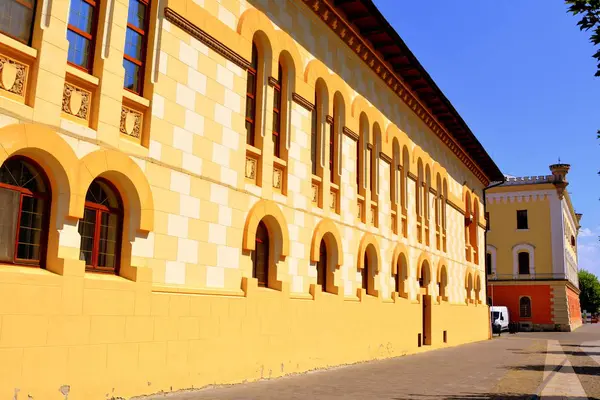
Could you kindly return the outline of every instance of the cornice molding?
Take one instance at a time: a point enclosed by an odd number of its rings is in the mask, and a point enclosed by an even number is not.
[[[409,171],[408,170],[407,176],[415,182],[419,181],[418,180],[418,177],[413,173]]]
[[[333,117],[329,115],[327,115],[326,118],[326,122],[330,124],[333,124],[334,122]]]
[[[271,76],[268,77],[268,82],[269,86],[273,87],[277,85],[279,85],[279,83],[277,79]]]
[[[304,108],[309,111],[313,111],[315,107],[312,103],[294,91],[292,94],[292,100]]]
[[[164,10],[164,16],[167,21],[178,27],[198,40],[233,63],[245,70],[249,68],[251,64],[250,62],[216,39],[167,6]]]
[[[385,154],[384,152],[380,152],[379,155],[380,159],[384,160],[386,162],[391,165],[392,165],[393,161],[392,158]]]
[[[458,205],[451,201],[452,200],[447,199],[446,202],[447,204],[460,213],[464,215],[465,214],[465,210],[464,210]]]
[[[478,221],[478,223],[477,223],[479,227],[485,230],[487,229],[486,225]]]
[[[345,125],[342,130],[344,135],[348,136],[351,139],[357,142],[359,141],[359,135],[347,127]]]
[[[342,17],[328,1],[322,0],[301,0],[348,46],[376,74],[381,78],[385,83],[438,137],[481,182],[487,187],[490,182],[487,176],[462,147],[424,105],[420,101],[404,83],[402,79],[377,55],[376,51],[361,36],[346,19]]]

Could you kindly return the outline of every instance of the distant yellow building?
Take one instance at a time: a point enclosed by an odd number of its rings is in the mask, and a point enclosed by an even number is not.
[[[106,399],[271,377],[353,362],[395,356],[489,338],[489,313],[485,302],[483,188],[503,176],[456,111],[371,2],[231,0],[69,0],[3,0],[0,11],[0,399]]]
[[[571,331],[582,325],[578,283],[577,238],[582,214],[576,214],[566,187],[568,182],[566,177],[570,167],[567,163],[550,165],[552,175],[515,178],[510,176],[503,184],[486,190],[486,209],[488,213],[488,224],[486,258],[489,303],[508,307],[511,321],[519,322],[522,329]]]

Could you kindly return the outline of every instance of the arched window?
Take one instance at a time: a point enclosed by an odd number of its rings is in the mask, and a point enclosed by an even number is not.
[[[30,45],[32,36],[35,18],[36,0],[4,0],[0,2],[0,32],[17,40],[27,45]]]
[[[255,243],[255,249],[252,254],[253,277],[257,279],[259,287],[268,287],[269,256],[269,234],[266,225],[261,221],[257,227]]]
[[[40,167],[28,159],[20,157],[15,157],[6,160],[0,169],[0,261],[11,263],[29,265],[38,265],[43,264],[43,255],[47,243],[50,197],[50,188],[46,177]]]
[[[327,283],[328,261],[327,248],[325,240],[321,240],[319,251],[319,260],[316,265],[317,269],[317,282],[321,287],[324,293],[327,289]]]
[[[475,196],[473,199],[473,221],[470,227],[471,228],[470,235],[470,242],[473,249],[473,262],[479,265],[478,241],[479,219],[479,201]]]
[[[439,290],[439,295],[443,301],[447,299],[447,288],[448,280],[446,267],[444,264],[441,268],[440,273],[438,284]]]
[[[329,141],[329,170],[330,174],[329,178],[331,183],[335,183],[337,175],[335,169],[335,151],[337,142],[336,137],[336,118],[338,118],[337,103],[336,99],[334,97],[333,110],[333,116],[330,122]]]
[[[79,222],[78,230],[81,237],[80,259],[85,261],[87,270],[110,272],[118,272],[120,257],[120,244],[122,232],[123,213],[122,202],[116,189],[107,181],[101,178],[97,178],[91,184],[86,194],[84,216]]]
[[[319,109],[322,105],[318,90],[315,90],[315,98],[314,102],[315,106],[312,111],[311,116],[311,169],[313,175],[317,175],[317,170],[318,148],[317,149],[318,143],[319,121]]]
[[[521,318],[531,318],[531,298],[526,296],[524,296],[520,298],[519,305],[519,314]]]
[[[530,274],[530,260],[529,253],[524,251],[518,253],[518,270],[520,275],[525,275]]]
[[[283,77],[281,61],[278,65],[278,71],[277,82],[273,86],[274,90],[273,105],[273,121],[272,136],[273,142],[274,156],[280,158],[281,156],[281,138],[282,116],[282,82]]]
[[[406,282],[407,277],[408,273],[408,268],[407,261],[405,256],[402,252],[398,258],[397,264],[396,277],[396,291],[399,295],[403,297],[407,297]]]
[[[466,287],[467,301],[470,302],[471,302],[472,298],[473,286],[473,278],[471,273],[467,273],[467,277],[466,284],[465,289]]]
[[[436,237],[436,247],[439,251],[442,245],[441,240],[442,229],[441,228],[441,211],[442,197],[443,195],[442,190],[441,177],[439,172],[436,177],[436,187],[435,210],[435,215]]]
[[[127,25],[123,63],[125,73],[124,88],[142,96],[147,50],[147,44],[149,32],[150,10],[150,5],[149,0],[129,0]]]
[[[445,253],[447,250],[447,225],[446,208],[446,204],[448,196],[447,189],[447,182],[444,178],[442,189],[443,196],[441,202],[442,227],[442,248]]]
[[[486,267],[486,271],[487,275],[491,275],[492,273],[492,254],[489,252],[487,252],[486,255],[486,262],[485,260]]]
[[[246,143],[252,146],[255,146],[256,116],[257,89],[258,71],[258,50],[255,42],[253,40],[252,47],[251,65],[247,70],[246,106],[245,118],[246,138]]]
[[[68,63],[91,74],[93,60],[95,51],[96,33],[98,18],[98,3],[93,0],[70,0],[69,19],[67,29],[67,39],[69,43],[68,56]],[[126,37],[130,39],[129,29]],[[134,44],[128,42],[129,47]],[[142,13],[141,19],[146,16]]]
[[[416,199],[415,204],[417,219],[417,238],[419,243],[421,243],[423,239],[422,224],[423,226],[423,209],[424,195],[423,191],[424,187],[424,177],[423,164],[420,158],[417,162],[417,171],[416,194]]]

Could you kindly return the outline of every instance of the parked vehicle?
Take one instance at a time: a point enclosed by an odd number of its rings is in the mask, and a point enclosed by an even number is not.
[[[491,314],[492,328],[495,333],[499,333],[503,331],[509,331],[509,314],[508,310],[506,306],[493,306],[489,309],[491,310]]]
[[[598,323],[599,318],[596,314],[596,316],[592,316],[591,319],[591,323]]]

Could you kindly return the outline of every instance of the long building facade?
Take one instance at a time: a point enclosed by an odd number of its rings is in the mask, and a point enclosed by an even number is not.
[[[486,300],[483,188],[503,176],[456,111],[371,1],[163,0],[5,0],[0,8],[0,269],[0,398],[86,399],[115,398],[266,378],[343,364],[407,354],[489,338],[490,325]]]
[[[577,239],[582,215],[575,212],[568,190],[567,175],[570,167],[567,163],[550,165],[551,175],[524,177],[510,177],[502,184],[489,188],[486,192],[488,219],[486,262],[488,281],[488,304],[508,307],[510,320],[519,323],[522,330],[548,330],[571,331],[582,325],[579,296]]]

